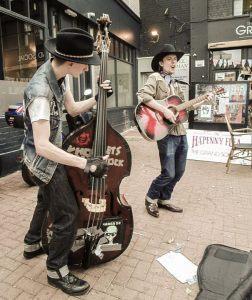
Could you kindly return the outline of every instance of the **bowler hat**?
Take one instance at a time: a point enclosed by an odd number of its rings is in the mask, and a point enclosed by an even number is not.
[[[169,54],[174,54],[177,56],[177,60],[179,60],[184,54],[184,52],[176,50],[174,46],[171,44],[165,44],[162,50],[153,57],[152,61],[151,66],[154,72],[158,72],[160,68],[159,64],[160,60],[161,62],[165,56]]]
[[[45,44],[46,49],[54,56],[64,60],[73,62],[78,63],[90,65],[100,65],[100,59],[96,51],[94,51],[94,40],[92,36],[86,31],[82,29],[78,28],[66,28],[61,30],[57,33],[56,38],[53,38],[46,41]]]

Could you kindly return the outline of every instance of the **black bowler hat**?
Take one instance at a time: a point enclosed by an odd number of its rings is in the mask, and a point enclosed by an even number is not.
[[[175,54],[177,57],[178,62],[179,60],[184,54],[185,53],[181,51],[177,51],[173,45],[171,44],[165,44],[163,49],[158,53],[156,54],[152,60],[151,66],[154,72],[158,72],[160,69],[160,67],[159,62],[162,61],[165,56],[169,54]]]
[[[73,62],[78,63],[90,65],[100,65],[100,59],[96,51],[94,51],[94,40],[92,36],[86,31],[79,28],[67,28],[60,30],[57,34],[56,38],[53,38],[46,41],[45,44],[46,49],[54,56],[64,60]]]

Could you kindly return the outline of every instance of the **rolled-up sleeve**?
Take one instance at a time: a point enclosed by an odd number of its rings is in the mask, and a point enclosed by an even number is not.
[[[156,95],[156,85],[157,85],[155,76],[151,75],[150,75],[147,80],[143,87],[137,92],[137,95],[139,102],[147,102],[151,100],[155,99]]]

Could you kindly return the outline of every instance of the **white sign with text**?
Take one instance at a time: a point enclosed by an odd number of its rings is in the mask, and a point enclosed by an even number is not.
[[[187,159],[216,162],[226,163],[230,152],[231,146],[231,138],[229,132],[215,131],[197,130],[187,129],[187,136],[189,148]],[[247,135],[243,136],[237,137],[237,142],[242,143],[252,143],[252,135]],[[243,159],[237,159],[230,162],[237,164],[247,165],[250,163]]]

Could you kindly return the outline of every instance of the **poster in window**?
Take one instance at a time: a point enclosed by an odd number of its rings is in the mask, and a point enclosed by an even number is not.
[[[252,82],[250,82],[249,85],[249,99],[252,100]]]
[[[212,105],[201,105],[200,110],[200,117],[201,119],[212,120]]]
[[[241,124],[242,122],[242,118],[243,104],[239,103],[231,103],[227,105],[226,106],[226,114],[230,122],[230,123],[237,124]]]
[[[215,81],[236,81],[236,72],[215,72]]]
[[[206,122],[221,123],[225,123],[225,115],[227,112],[230,116],[231,123],[245,123],[245,109],[247,101],[247,92],[248,84],[243,82],[244,83],[230,83],[216,84],[218,83],[210,84],[196,84],[195,96],[197,97],[204,94],[204,93],[213,91],[216,88],[224,88],[224,93],[219,95],[215,95],[214,99],[215,103],[211,105],[211,119],[210,116],[210,108],[207,116],[207,107],[202,106],[194,111],[194,122]],[[204,103],[204,105],[209,105],[209,103]]]
[[[239,81],[242,80],[246,80],[251,81],[252,79],[252,59],[243,59],[242,62],[241,67],[239,73],[238,79]]]
[[[223,69],[221,70],[227,69],[240,68],[241,64],[241,49],[236,49],[234,50],[227,50],[213,51],[213,63],[214,69]]]

